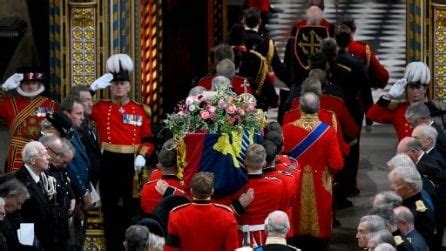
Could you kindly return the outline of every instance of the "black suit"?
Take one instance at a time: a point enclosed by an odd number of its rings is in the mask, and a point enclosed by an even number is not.
[[[437,139],[436,146],[442,155],[442,156],[446,156],[446,136],[442,129],[440,125],[439,125],[435,122],[433,122],[431,126],[433,127],[437,130],[438,134]]]
[[[432,157],[439,163],[440,167],[444,170],[446,170],[446,160],[437,148],[438,147],[434,147],[431,151],[429,151],[428,155]]]
[[[100,161],[102,156],[100,147],[99,146],[96,134],[93,128],[90,124],[88,119],[86,119],[79,129],[80,138],[85,147],[86,152],[90,161],[89,176],[94,186],[99,179],[101,172],[101,166]]]
[[[25,246],[20,244],[17,235],[17,231],[20,227],[20,223],[24,223],[25,222],[21,216],[20,211],[15,211],[17,212],[7,214],[2,222],[0,220],[0,250],[2,251],[6,250],[7,251],[39,251],[43,249],[37,247],[37,243],[33,246]],[[1,243],[4,241],[5,243]],[[6,247],[4,246],[6,243]]]
[[[394,238],[396,244],[395,247],[397,251],[412,251],[414,250],[412,245],[411,244],[403,235],[399,230],[398,229],[392,233],[392,235]],[[401,242],[397,242],[398,239]]]
[[[25,223],[34,223],[35,233],[44,250],[54,250],[54,218],[52,210],[52,206],[48,198],[41,188],[33,179],[31,175],[24,166],[15,172],[16,178],[26,186],[31,197],[22,205],[20,212]]]

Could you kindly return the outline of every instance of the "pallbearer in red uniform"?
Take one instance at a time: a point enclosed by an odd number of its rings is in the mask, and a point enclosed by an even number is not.
[[[235,207],[236,211],[241,213],[236,217],[239,224],[240,236],[243,245],[248,245],[253,247],[264,244],[266,237],[264,230],[264,221],[269,213],[275,210],[280,210],[285,211],[287,202],[285,188],[281,180],[274,177],[268,177],[263,174],[262,170],[266,163],[266,152],[262,145],[256,144],[251,144],[247,149],[245,156],[245,165],[248,175],[248,182],[239,193],[248,193],[253,190],[254,198],[242,211],[240,206]]]
[[[0,118],[5,120],[9,129],[11,137],[8,150],[6,162],[6,173],[18,169],[23,165],[21,151],[26,144],[33,140],[37,140],[40,133],[40,123],[45,117],[47,112],[52,112],[59,107],[55,101],[39,95],[45,90],[43,82],[44,78],[43,74],[38,69],[28,68],[21,68],[19,72],[8,78],[1,88],[5,91],[16,89],[17,95],[10,97],[5,96],[0,102]]]
[[[303,171],[297,194],[298,200],[295,218],[297,218],[295,230],[297,244],[296,246],[305,250],[327,250],[332,228],[332,174],[341,170],[343,166],[343,159],[337,142],[335,133],[332,128],[318,119],[316,114],[319,107],[319,101],[317,96],[312,93],[305,93],[301,98],[301,103],[300,107],[303,113],[302,117],[295,122],[284,125],[283,131],[284,137],[284,152],[289,153],[292,157],[296,157]]]
[[[102,174],[100,180],[101,199],[104,216],[104,227],[107,250],[123,250],[122,244],[125,230],[129,225],[131,218],[136,215],[137,202],[136,200],[138,192],[134,190],[134,173],[146,164],[144,157],[150,156],[154,149],[153,145],[147,142],[152,135],[151,126],[146,106],[130,100],[128,95],[130,90],[129,74],[133,69],[133,60],[126,54],[117,54],[110,57],[107,61],[107,68],[109,72],[98,79],[92,84],[91,89],[96,90],[110,86],[111,101],[101,101],[93,107],[91,118],[95,121],[103,151],[102,168]]]
[[[151,180],[144,185],[141,191],[140,196],[141,207],[144,213],[151,214],[160,201],[165,197],[172,195],[184,195],[183,187],[180,183],[180,181],[176,175],[177,173],[177,157],[175,145],[176,145],[175,141],[172,138],[163,144],[163,146],[158,155],[159,164],[163,175],[159,178]],[[165,188],[161,191],[158,192],[157,185],[158,182],[165,183],[161,185]]]
[[[210,202],[210,198],[213,192],[213,173],[199,172],[193,177],[190,185],[193,197],[193,203],[186,204],[173,209],[170,214],[168,225],[168,233],[164,250],[168,251],[177,250],[183,251],[198,250],[227,251],[232,251],[239,247],[237,233],[237,223],[233,212],[229,207],[222,205]]]

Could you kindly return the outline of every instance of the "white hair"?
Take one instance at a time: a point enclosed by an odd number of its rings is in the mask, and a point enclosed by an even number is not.
[[[321,9],[317,6],[311,6],[306,10],[306,14],[305,15],[308,21],[308,24],[311,25],[316,25],[320,24],[320,23],[323,18],[323,13]]]
[[[390,171],[397,167],[401,166],[408,167],[416,169],[416,167],[414,163],[410,157],[405,153],[399,153],[393,157],[386,163]]]
[[[287,215],[284,211],[277,210],[270,213],[265,220],[265,227],[268,235],[281,235],[284,237],[286,236],[290,229],[290,223]]]
[[[405,70],[404,77],[409,83],[412,82],[420,82],[420,83],[425,85],[429,84],[431,77],[430,69],[429,68],[424,62],[418,62],[412,62],[407,65]]]
[[[378,245],[377,245],[374,250],[375,251],[396,251],[396,249],[391,244],[387,243],[382,243]]]
[[[39,146],[44,147],[41,142],[35,141],[31,141],[25,145],[22,151],[22,154],[23,162],[27,164],[31,164],[31,159],[38,157],[40,154],[39,150],[36,148]]]
[[[363,216],[360,220],[360,223],[367,222],[368,222],[367,233],[376,232],[380,230],[385,230],[386,228],[385,222],[383,218],[377,215],[365,215],[367,216]]]
[[[206,90],[206,88],[202,86],[196,86],[192,88],[191,88],[188,94],[188,96],[196,96],[205,92]]]
[[[107,59],[106,65],[107,71],[115,73],[117,73],[120,71],[120,67],[125,71],[129,72],[133,71],[134,66],[133,64],[133,60],[126,54],[114,54]]]
[[[231,79],[236,73],[235,65],[231,60],[226,58],[226,59],[221,60],[216,66],[216,72],[218,76],[223,76],[229,78],[227,79]]]
[[[402,204],[402,198],[393,191],[387,190],[389,191],[383,191],[375,195],[375,201],[374,199],[373,207],[378,208],[390,208],[392,209]]]
[[[422,139],[426,139],[430,138],[432,141],[432,145],[435,146],[437,141],[438,134],[437,130],[433,127],[429,125],[422,124],[415,127],[414,131],[415,130],[420,131]]]
[[[422,188],[422,181],[421,176],[416,168],[404,166],[396,166],[389,174],[389,176],[395,176],[399,178],[405,183],[414,189],[418,192],[421,192]]]
[[[163,251],[163,250],[165,243],[165,238],[154,234],[149,232],[149,240],[148,244],[149,250],[154,251]]]
[[[221,76],[217,76],[212,79],[212,91],[223,90],[225,90],[229,88],[231,84],[231,82],[227,77]]]

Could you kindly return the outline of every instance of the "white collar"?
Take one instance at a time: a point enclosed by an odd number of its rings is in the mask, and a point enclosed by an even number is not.
[[[33,92],[24,92],[22,88],[20,87],[21,86],[17,87],[16,91],[22,96],[30,98],[34,97],[42,93],[43,91],[44,93],[45,88],[43,84],[41,84],[41,85],[38,90],[37,90]]]
[[[425,152],[428,154],[433,150],[434,146],[432,146],[432,147],[426,150]]]
[[[25,168],[27,169],[31,176],[33,180],[37,183],[40,181],[40,175],[36,174],[27,164],[25,164]]]
[[[267,237],[265,244],[267,245],[270,244],[274,244],[287,245],[286,239],[282,237]]]
[[[418,164],[421,159],[425,153],[424,151],[421,151],[421,154],[418,156],[416,164]]]
[[[247,26],[245,26],[245,30],[251,30],[257,32],[259,32],[259,27],[257,26],[253,28],[251,28]]]

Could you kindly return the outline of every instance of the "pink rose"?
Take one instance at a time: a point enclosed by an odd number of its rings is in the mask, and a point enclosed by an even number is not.
[[[250,102],[247,106],[247,110],[251,111],[255,109],[255,104],[251,103]]]
[[[218,105],[220,108],[225,109],[227,106],[226,102],[222,99],[220,101],[219,99]]]
[[[176,114],[182,117],[185,117],[187,115],[182,111],[180,111]]]
[[[226,110],[228,114],[234,114],[237,110],[237,108],[233,105],[229,105],[231,106],[228,106]]]
[[[237,111],[240,116],[244,116],[245,115],[245,111],[243,109],[239,108]]]
[[[210,118],[210,113],[207,111],[201,111],[200,113],[200,117],[204,120],[206,120]]]
[[[232,124],[236,122],[236,118],[232,117],[231,116],[228,120],[228,122]]]
[[[215,113],[216,109],[216,107],[214,106],[210,106],[209,105],[208,110],[210,113]]]

